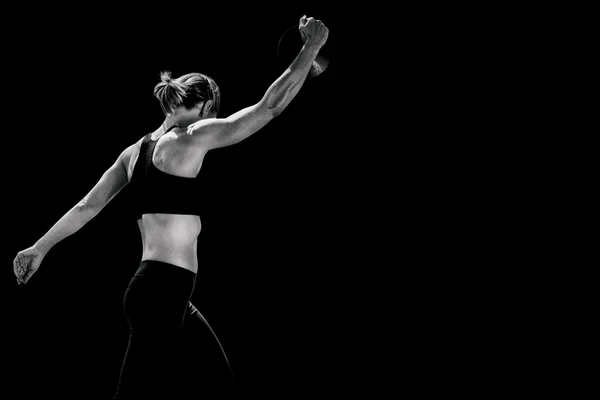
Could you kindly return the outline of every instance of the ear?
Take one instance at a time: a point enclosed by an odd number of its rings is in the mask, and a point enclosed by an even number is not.
[[[196,106],[200,111],[200,116],[203,118],[205,118],[207,113],[209,112],[213,105],[213,101],[211,100],[207,100],[207,101],[196,104]]]
[[[204,110],[205,115],[207,113],[212,109],[213,105],[213,101],[211,100],[207,100],[205,103]]]

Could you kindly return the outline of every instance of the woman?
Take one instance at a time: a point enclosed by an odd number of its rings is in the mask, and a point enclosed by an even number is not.
[[[53,245],[77,231],[99,213],[106,204],[126,185],[131,183],[137,193],[138,221],[143,247],[141,263],[124,295],[124,309],[130,328],[130,338],[123,364],[115,399],[161,398],[176,399],[179,385],[190,372],[180,362],[179,354],[188,352],[188,348],[181,348],[183,336],[187,330],[196,337],[206,335],[206,342],[213,342],[213,353],[218,353],[226,366],[227,360],[214,334],[206,322],[189,301],[192,294],[198,269],[197,240],[202,224],[194,206],[198,200],[190,195],[194,179],[199,173],[204,157],[209,150],[234,144],[252,135],[283,111],[299,91],[320,49],[327,40],[328,30],[321,21],[303,16],[298,24],[304,45],[291,65],[269,88],[259,102],[226,118],[217,118],[220,105],[219,88],[212,79],[202,74],[191,73],[172,80],[169,73],[164,73],[154,92],[166,117],[160,127],[123,151],[116,161],[104,174],[92,190],[31,247],[18,253],[14,261],[14,271],[19,284],[27,284]]]

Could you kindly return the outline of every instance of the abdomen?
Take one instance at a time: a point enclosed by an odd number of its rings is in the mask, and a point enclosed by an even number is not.
[[[143,214],[140,230],[142,228],[143,250],[142,260],[155,260],[169,263],[197,272],[197,239],[201,229],[200,217],[193,215],[154,214]]]

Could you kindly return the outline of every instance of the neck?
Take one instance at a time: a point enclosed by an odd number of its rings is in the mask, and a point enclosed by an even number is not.
[[[162,123],[160,128],[162,132],[163,133],[167,131],[171,126],[175,125],[175,124],[171,118],[167,117]]]
[[[193,122],[195,122],[193,120],[183,119],[179,119],[178,121],[174,121],[171,117],[167,117],[163,122],[161,125],[161,129],[163,133],[167,131],[170,128],[175,125],[177,126],[174,130],[181,129],[179,130],[184,129],[188,126]]]
[[[174,124],[173,120],[168,117],[166,118],[165,118],[160,127],[153,133],[153,137],[157,137],[159,138],[165,134],[175,123]]]
[[[162,123],[159,129],[161,136],[167,132],[168,130],[172,128],[172,131],[176,131],[181,128],[180,125],[180,121],[178,124],[169,117],[167,117]],[[175,129],[171,127],[176,126]]]

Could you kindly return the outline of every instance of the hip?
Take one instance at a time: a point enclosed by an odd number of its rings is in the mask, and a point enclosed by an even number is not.
[[[187,303],[193,292],[196,280],[196,274],[188,270],[169,263],[153,260],[143,260],[128,284],[128,291],[133,291],[141,294],[149,300],[155,298],[160,301],[171,300]]]

